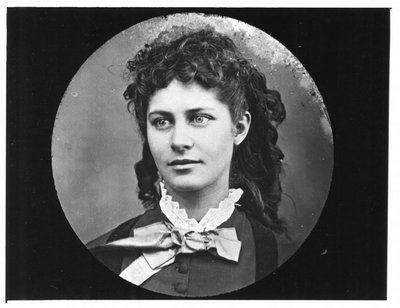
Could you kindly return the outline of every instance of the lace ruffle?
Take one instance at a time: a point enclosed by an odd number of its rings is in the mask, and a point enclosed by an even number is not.
[[[164,184],[160,181],[161,192],[160,207],[165,216],[169,219],[172,224],[176,227],[193,231],[200,232],[207,231],[215,229],[224,222],[230,218],[235,208],[235,204],[240,198],[243,193],[242,189],[230,189],[229,192],[228,197],[221,201],[218,207],[209,209],[205,216],[198,222],[193,218],[188,218],[186,210],[179,207],[179,203],[173,200],[171,196],[167,194]]]

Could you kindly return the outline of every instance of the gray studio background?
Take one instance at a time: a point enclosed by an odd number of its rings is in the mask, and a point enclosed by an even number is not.
[[[68,221],[80,240],[84,243],[108,231],[124,221],[144,212],[136,193],[137,183],[133,165],[141,158],[141,142],[136,124],[127,111],[122,94],[127,84],[122,78],[125,63],[146,43],[150,42],[162,32],[166,35],[172,35],[186,28],[199,29],[206,25],[211,25],[218,31],[230,35],[243,53],[266,74],[269,88],[279,90],[287,110],[287,118],[279,129],[279,144],[285,154],[282,182],[284,194],[280,212],[288,221],[292,243],[283,237],[278,237],[281,263],[294,253],[314,227],[323,208],[329,190],[333,165],[333,144],[331,128],[322,99],[315,84],[299,61],[280,43],[263,32],[244,23],[228,18],[195,14],[176,14],[167,18],[153,19],[134,26],[118,34],[99,49],[84,63],[71,82],[60,105],[54,128],[52,146],[54,179],[59,199]]]

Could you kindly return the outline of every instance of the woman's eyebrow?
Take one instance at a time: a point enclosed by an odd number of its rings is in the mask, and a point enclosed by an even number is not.
[[[200,112],[211,112],[215,111],[215,109],[211,107],[198,107],[200,108],[195,108],[187,110],[184,112],[186,116],[190,116]],[[167,116],[171,116],[172,114],[173,113],[163,110],[156,110],[149,112],[148,117],[150,117],[156,115]]]
[[[171,115],[171,113],[166,111],[160,110],[155,110],[153,111],[148,114],[148,117],[150,117],[154,115],[169,116]]]
[[[202,107],[198,108],[190,109],[186,111],[185,110],[185,114],[190,116],[191,115],[201,112],[210,112],[215,111],[215,109],[211,107]]]

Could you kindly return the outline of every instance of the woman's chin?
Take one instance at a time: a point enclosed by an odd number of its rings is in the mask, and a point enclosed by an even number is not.
[[[175,178],[170,181],[166,181],[167,186],[176,191],[196,191],[200,190],[205,187],[204,183],[200,183],[198,180],[194,179],[184,178],[186,179],[180,178]]]

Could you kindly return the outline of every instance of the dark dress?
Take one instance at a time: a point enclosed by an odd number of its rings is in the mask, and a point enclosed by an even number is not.
[[[206,251],[198,252],[194,254],[181,254],[177,255],[174,263],[167,266],[144,282],[141,287],[160,293],[176,296],[185,296],[192,297],[217,295],[223,293],[231,292],[249,285],[271,273],[277,266],[277,243],[271,230],[265,227],[241,211],[237,207],[230,218],[219,226],[219,228],[235,227],[238,238],[242,243],[238,262],[231,261],[212,255]],[[141,251],[134,251],[107,249],[103,244],[133,235],[133,229],[149,225],[156,222],[168,220],[157,206],[157,209],[149,210],[142,215],[129,220],[111,231],[88,243],[87,246],[96,257],[116,274],[120,274],[128,265],[141,255]]]

